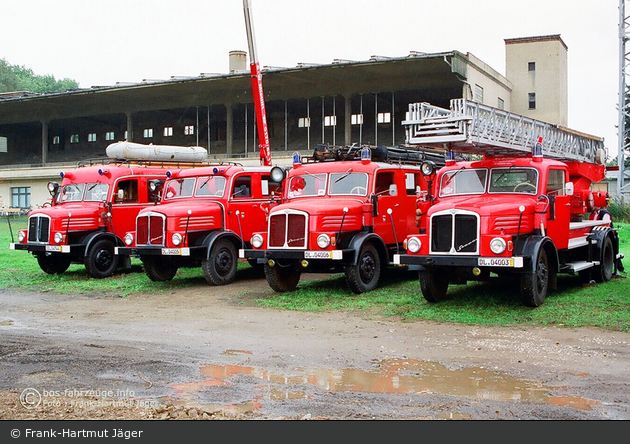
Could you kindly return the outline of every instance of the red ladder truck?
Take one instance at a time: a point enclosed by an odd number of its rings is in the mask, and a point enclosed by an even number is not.
[[[585,220],[585,216],[594,206],[607,207],[609,199],[608,192],[593,191],[592,183],[604,180],[606,152],[602,139],[462,99],[452,100],[450,109],[439,108],[426,103],[411,104],[405,121],[408,144],[445,149],[446,165],[436,173],[427,164],[421,168],[432,185],[429,193],[417,201],[417,215],[421,229],[405,239],[406,254],[395,255],[394,262],[418,270],[420,288],[427,302],[436,302],[445,298],[449,284],[465,284],[468,280],[485,279],[492,273],[515,278],[524,305],[535,307],[543,303],[550,289],[556,289],[558,273],[576,273],[585,281],[605,282],[611,278],[620,259],[618,234],[609,221]],[[462,153],[473,160],[461,161]]]

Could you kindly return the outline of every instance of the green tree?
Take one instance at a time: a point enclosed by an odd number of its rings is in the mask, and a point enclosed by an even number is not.
[[[58,92],[64,91],[68,89],[78,88],[78,82],[68,78],[61,80],[56,80],[54,76],[49,74],[43,76],[37,75],[30,69],[23,66],[11,65],[4,59],[0,59],[0,92],[27,91],[35,93]]]

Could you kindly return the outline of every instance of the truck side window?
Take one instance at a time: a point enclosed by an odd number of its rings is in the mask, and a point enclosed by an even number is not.
[[[251,176],[240,176],[235,179],[232,193],[232,197],[237,199],[240,198],[247,198],[251,197]]]
[[[546,194],[549,195],[561,195],[564,187],[565,181],[565,174],[564,170],[549,170],[548,180]]]
[[[138,203],[138,184],[136,179],[131,179],[129,180],[124,180],[119,182],[117,186],[115,195],[113,200],[117,203]]]
[[[147,186],[148,198],[147,202],[152,202],[159,201],[161,196],[160,197],[161,192],[163,189],[163,185],[165,181],[165,180],[161,179],[160,181],[159,179],[160,186],[156,188],[152,192],[151,187]]]
[[[271,181],[271,179],[269,175],[265,175],[261,177],[262,193],[264,196],[268,196],[273,194],[280,186],[280,183],[275,182]]]
[[[375,194],[379,195],[383,194],[387,194],[389,191],[389,186],[394,183],[394,172],[381,172],[377,174],[376,179],[375,190]]]
[[[405,173],[406,181],[406,194],[409,196],[416,196],[416,191],[420,185],[420,173]]]

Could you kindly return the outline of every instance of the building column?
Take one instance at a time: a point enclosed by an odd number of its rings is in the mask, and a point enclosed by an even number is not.
[[[42,127],[42,146],[41,150],[42,156],[42,164],[48,163],[47,162],[48,144],[49,126],[49,122],[47,121],[41,121]]]
[[[233,124],[234,112],[232,104],[228,103],[226,106],[226,154],[233,154]]]
[[[350,96],[345,96],[345,110],[344,127],[344,131],[345,145],[349,147],[352,143],[351,136],[352,133],[351,116],[352,118],[351,100]]]
[[[126,112],[127,122],[127,139],[125,139],[129,142],[133,142],[133,120],[132,113],[130,112]]]

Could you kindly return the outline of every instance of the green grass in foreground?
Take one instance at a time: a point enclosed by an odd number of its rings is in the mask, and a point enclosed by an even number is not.
[[[559,275],[559,289],[551,292],[543,305],[537,308],[522,306],[513,281],[505,282],[493,277],[489,283],[470,283],[466,285],[450,285],[448,300],[434,304],[426,302],[420,291],[416,273],[407,271],[403,266],[388,269],[378,288],[370,293],[355,295],[346,288],[343,275],[336,275],[331,278],[301,283],[296,291],[289,293],[272,293],[271,297],[255,300],[261,306],[279,309],[317,312],[328,311],[360,311],[376,316],[396,317],[405,320],[426,320],[464,324],[593,327],[616,331],[630,332],[630,279],[615,279],[603,284],[583,287],[577,276]],[[207,284],[200,269],[181,269],[171,282],[152,282],[146,277],[138,260],[133,259],[131,271],[105,279],[88,279],[83,265],[72,265],[64,275],[50,276],[41,271],[34,257],[26,252],[9,250],[10,235],[7,220],[0,222],[0,252],[0,288],[24,291],[44,291],[58,293],[115,295],[123,297],[133,293],[152,293],[173,292],[181,288]],[[621,242],[620,249],[625,256],[624,265],[630,270],[630,224],[618,224]],[[252,269],[242,262],[237,278],[246,277],[251,278]],[[26,226],[26,218],[11,220],[13,233]]]

